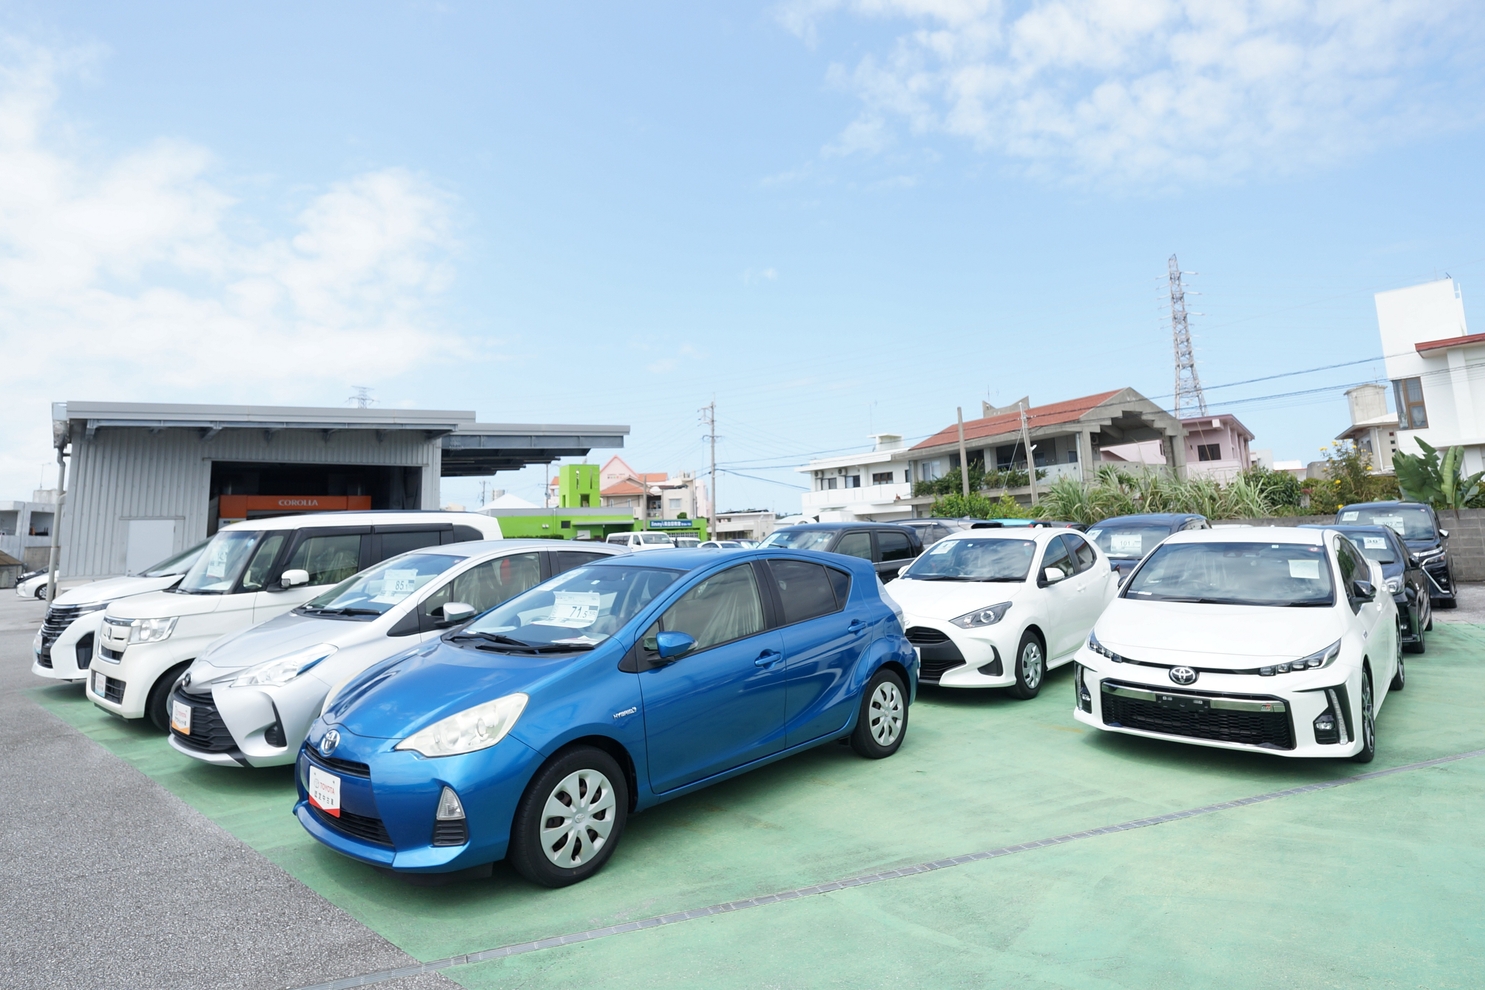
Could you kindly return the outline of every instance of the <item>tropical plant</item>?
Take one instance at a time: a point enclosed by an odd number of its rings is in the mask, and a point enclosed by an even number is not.
[[[1255,489],[1272,511],[1278,514],[1290,514],[1300,509],[1304,493],[1300,480],[1288,471],[1277,471],[1261,466],[1255,466],[1239,474],[1238,479]]]
[[[1480,483],[1485,471],[1466,476],[1462,476],[1463,448],[1456,445],[1446,448],[1441,460],[1437,449],[1420,439],[1416,442],[1424,452],[1422,456],[1396,453],[1393,460],[1398,486],[1404,496],[1413,501],[1425,502],[1441,509],[1457,509],[1465,507],[1480,495],[1481,487]]]
[[[977,492],[972,492],[967,497],[956,491],[936,498],[930,509],[932,515],[944,518],[972,518],[981,519],[1004,518],[1034,518],[1032,510],[1022,505],[1009,495],[1002,495],[997,501]]]

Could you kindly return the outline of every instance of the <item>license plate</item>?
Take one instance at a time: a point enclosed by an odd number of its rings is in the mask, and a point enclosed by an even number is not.
[[[340,817],[340,798],[341,778],[310,764],[309,772],[308,798],[311,804],[332,816]]]
[[[1187,710],[1204,711],[1210,708],[1209,700],[1205,698],[1180,695],[1156,694],[1156,703],[1163,707],[1181,710]]]
[[[101,672],[95,672],[93,675],[93,692],[100,697],[104,697],[106,693],[106,676]]]
[[[191,732],[192,707],[179,701],[173,701],[171,713],[171,729],[179,734],[189,736]]]

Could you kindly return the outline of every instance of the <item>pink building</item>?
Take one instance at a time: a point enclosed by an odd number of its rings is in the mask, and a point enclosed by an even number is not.
[[[1185,433],[1187,477],[1207,477],[1224,483],[1233,481],[1238,473],[1251,467],[1249,444],[1255,436],[1235,417],[1229,414],[1220,414],[1211,416],[1183,419],[1182,423]]]

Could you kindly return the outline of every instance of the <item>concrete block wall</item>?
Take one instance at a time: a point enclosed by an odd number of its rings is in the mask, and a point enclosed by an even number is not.
[[[1440,526],[1449,532],[1448,546],[1455,580],[1463,582],[1485,582],[1485,509],[1464,509],[1460,510],[1439,510]],[[1282,517],[1261,519],[1229,520],[1213,524],[1240,524],[1255,526],[1295,526],[1314,523],[1323,524],[1334,522],[1334,515]]]

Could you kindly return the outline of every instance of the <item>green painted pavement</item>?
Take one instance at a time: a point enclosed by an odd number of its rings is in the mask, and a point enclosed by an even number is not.
[[[996,693],[925,691],[912,710],[908,741],[897,756],[872,763],[833,743],[634,817],[616,857],[599,876],[561,892],[533,889],[499,867],[493,880],[417,888],[341,858],[309,839],[292,817],[292,773],[217,768],[178,755],[156,734],[101,714],[72,687],[37,689],[39,702],[134,765],[324,896],[414,956],[425,960],[699,907],[868,872],[1007,845],[1485,747],[1485,726],[1478,717],[1485,694],[1476,669],[1485,647],[1485,628],[1438,624],[1425,657],[1409,659],[1408,690],[1389,697],[1379,720],[1379,757],[1371,767],[1216,751],[1090,732],[1072,721],[1070,672],[1057,671],[1034,702],[1016,702]],[[1134,926],[1162,926],[1169,903],[1153,892],[1120,900],[1120,872],[1133,890],[1158,892],[1166,871],[1216,871],[1213,857],[1187,855],[1168,845],[1172,829],[1197,838],[1227,828],[1236,841],[1234,869],[1249,861],[1236,852],[1306,801],[1327,808],[1379,800],[1416,778],[1464,780],[1475,770],[1421,771],[1218,816],[1143,830],[855,891],[612,939],[563,954],[638,952],[615,945],[681,939],[687,953],[755,956],[752,985],[833,985],[833,967],[797,972],[782,953],[789,940],[875,962],[882,981],[892,958],[862,914],[926,890],[913,923],[933,932],[953,932],[956,918],[998,918],[1002,884],[1045,882],[1050,900],[1023,903],[1025,921],[995,920],[996,931],[1031,927],[1040,910],[1087,920],[1080,878],[1054,898],[1058,874],[1039,875],[1047,863],[1102,862],[1096,885]],[[1121,986],[1090,981],[1071,940],[1041,949],[1049,968],[1005,969],[1008,985]],[[533,981],[564,964],[542,953],[456,972],[474,982],[494,971]],[[1312,916],[1302,893],[1291,891],[1273,907],[1281,930],[1303,931]],[[737,926],[737,946],[701,948],[718,926]],[[1467,832],[1449,839],[1461,863],[1479,849]],[[985,973],[981,959],[943,978],[950,981]],[[1256,933],[1271,919],[1244,915],[1231,923]],[[1350,869],[1333,848],[1324,860],[1338,877]],[[1478,790],[1452,796],[1481,813]],[[905,985],[931,985],[937,977],[925,969]],[[1400,820],[1385,841],[1408,840]],[[769,932],[767,953],[750,940]],[[1376,912],[1361,916],[1385,928]],[[842,962],[842,974],[864,972]],[[1086,876],[1069,864],[1067,878]]]

